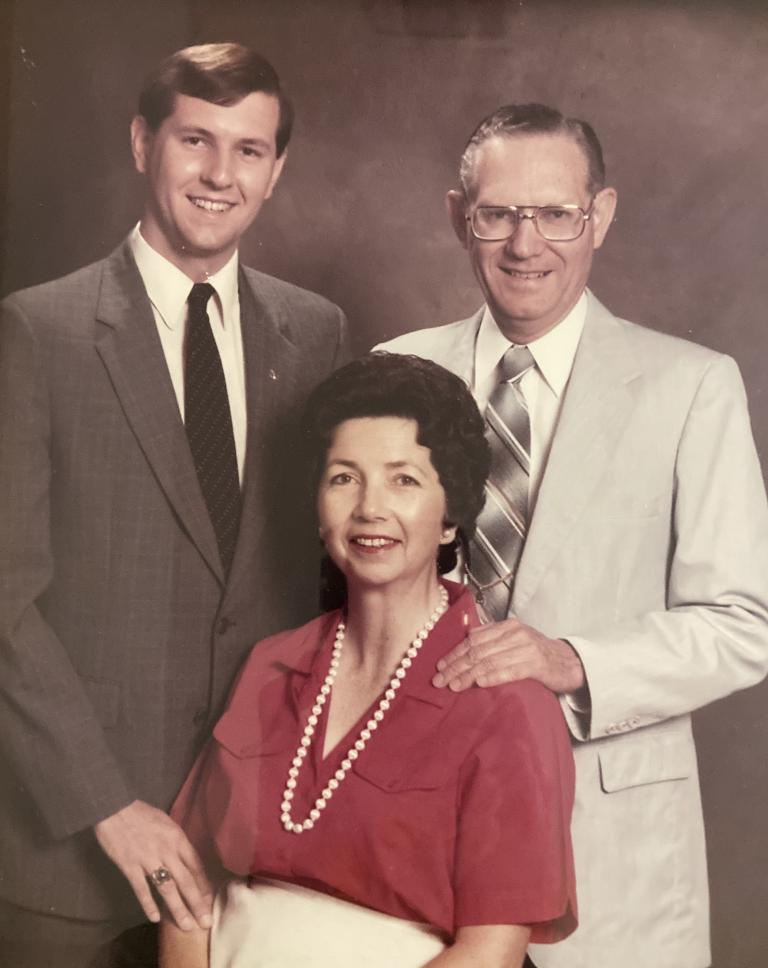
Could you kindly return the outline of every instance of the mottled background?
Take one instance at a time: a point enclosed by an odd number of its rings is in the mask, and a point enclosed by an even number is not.
[[[129,156],[128,128],[141,78],[163,55],[193,42],[236,39],[255,46],[275,63],[298,108],[298,122],[282,184],[242,247],[246,262],[331,297],[349,313],[359,350],[401,331],[465,316],[480,303],[466,260],[449,229],[442,204],[463,143],[477,120],[503,102],[541,100],[592,122],[604,143],[610,182],[619,189],[619,215],[595,266],[592,287],[614,312],[733,354],[745,375],[760,454],[768,468],[768,411],[766,403],[768,248],[768,3],[554,0],[10,0],[0,0],[1,40],[7,96],[0,103],[8,136],[2,204],[0,289],[4,292],[51,278],[109,253],[137,219],[142,190]],[[716,703],[696,716],[710,857],[715,968],[761,968],[768,963],[768,753],[768,686]]]

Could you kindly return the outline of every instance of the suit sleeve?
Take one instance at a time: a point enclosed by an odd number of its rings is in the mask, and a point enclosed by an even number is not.
[[[768,511],[762,476],[752,436],[744,387],[735,362],[721,355],[707,367],[699,383],[680,436],[673,474],[674,499],[668,563],[667,607],[577,635],[562,634],[578,652],[584,666],[590,695],[590,712],[580,715],[563,699],[563,708],[573,734],[582,741],[623,732],[687,713],[732,692],[759,682],[768,670]]]
[[[52,459],[53,444],[50,438],[50,403],[42,348],[20,309],[10,300],[3,304],[0,321],[0,749],[18,781],[32,798],[52,837],[61,838],[92,825],[135,799],[112,753],[89,700],[64,646],[45,619],[39,606],[54,576],[55,564],[50,531]]]

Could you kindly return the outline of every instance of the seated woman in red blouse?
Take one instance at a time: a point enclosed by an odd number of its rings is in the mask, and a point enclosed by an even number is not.
[[[437,577],[455,565],[457,547],[471,535],[482,501],[488,458],[482,418],[462,381],[431,362],[391,354],[374,354],[340,369],[314,391],[306,412],[306,431],[316,455],[317,504],[320,534],[344,590],[342,606],[299,628],[259,642],[243,667],[229,704],[177,800],[173,813],[220,882],[211,935],[164,924],[161,936],[162,968],[345,968],[482,966],[520,968],[529,941],[556,941],[574,930],[576,909],[569,827],[573,793],[573,761],[568,736],[556,697],[533,680],[457,693],[430,685],[436,662],[479,622],[473,598],[464,587]]]

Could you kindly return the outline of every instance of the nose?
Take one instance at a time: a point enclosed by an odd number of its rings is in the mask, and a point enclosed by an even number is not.
[[[228,188],[232,181],[231,160],[228,152],[218,147],[213,147],[206,157],[205,164],[201,173],[201,178],[208,186],[218,189]]]
[[[357,517],[362,520],[369,521],[381,520],[386,516],[383,492],[382,486],[375,482],[364,482],[358,492],[358,502],[355,511]]]
[[[507,254],[518,260],[525,260],[540,253],[544,247],[546,243],[536,228],[534,217],[531,213],[521,212],[520,218],[516,232],[507,241],[505,247]]]

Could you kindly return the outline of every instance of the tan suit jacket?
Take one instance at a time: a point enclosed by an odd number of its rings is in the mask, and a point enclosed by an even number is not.
[[[577,796],[573,820],[580,926],[572,937],[554,947],[532,946],[531,953],[538,968],[705,968],[709,965],[708,894],[703,823],[690,711],[760,680],[768,669],[768,510],[742,383],[731,358],[613,317],[590,293],[588,312],[515,583],[512,610],[523,621],[551,636],[569,639],[583,660],[591,697],[591,714],[579,718],[562,702],[573,735],[577,772]],[[380,348],[432,358],[472,383],[475,341],[482,310],[468,320],[399,337]]]
[[[0,897],[34,910],[83,919],[142,918],[126,882],[97,847],[91,825],[138,798],[167,809],[214,722],[239,662],[256,640],[309,618],[316,609],[316,544],[305,480],[297,470],[296,415],[310,389],[345,357],[345,324],[340,310],[320,297],[249,269],[241,269],[239,283],[248,422],[241,527],[229,579],[225,579],[213,529],[199,486],[148,298],[127,243],[107,259],[59,280],[11,296],[3,303],[0,337]]]

